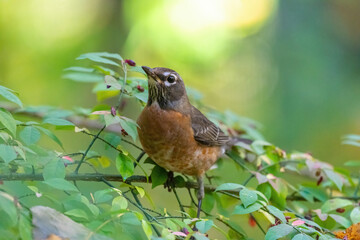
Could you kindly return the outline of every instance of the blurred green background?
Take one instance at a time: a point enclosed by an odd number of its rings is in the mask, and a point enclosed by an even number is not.
[[[63,69],[83,63],[74,59],[82,53],[99,51],[116,52],[126,58],[133,59],[139,65],[170,67],[179,72],[187,85],[197,89],[204,94],[204,103],[222,111],[229,109],[241,115],[255,119],[263,124],[262,132],[267,140],[288,151],[296,150],[313,153],[319,159],[340,166],[347,160],[358,159],[359,153],[357,149],[349,146],[341,145],[341,137],[348,133],[360,133],[360,1],[342,0],[285,0],[281,1],[273,0],[138,0],[134,1],[100,0],[55,0],[51,1],[39,0],[0,0],[0,84],[18,91],[23,102],[27,105],[52,105],[67,109],[79,106],[91,108],[97,103],[90,84],[84,84],[63,79]],[[67,151],[77,151],[90,141],[85,135],[72,138],[73,134],[59,131]],[[228,167],[226,178],[241,178],[237,169]],[[154,198],[157,202],[165,192],[161,187],[154,190]],[[157,206],[170,208],[168,203],[159,202]],[[172,205],[176,208],[172,194]],[[98,188],[105,187],[97,183]]]
[[[134,59],[140,65],[172,67],[183,76],[187,85],[196,88],[204,94],[205,103],[220,110],[228,109],[261,122],[264,126],[263,132],[267,140],[287,150],[309,151],[322,160],[340,164],[357,156],[356,149],[340,145],[341,136],[347,133],[359,133],[360,73],[360,1],[331,0],[327,1],[265,0],[175,0],[171,1],[159,0],[118,1],[82,0],[77,1],[65,0],[46,1],[42,0],[21,1],[0,0],[0,84],[17,90],[22,100],[28,105],[53,105],[65,108],[76,106],[92,107],[96,101],[90,86],[69,81],[61,78],[64,68],[78,64],[74,59],[82,53],[97,51],[119,52],[124,58]]]

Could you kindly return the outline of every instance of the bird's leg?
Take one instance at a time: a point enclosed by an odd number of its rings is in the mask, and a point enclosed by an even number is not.
[[[204,197],[204,183],[203,179],[204,179],[203,175],[197,177],[198,186],[199,186],[197,194],[198,202],[197,218],[200,218],[200,214],[201,210],[202,200]]]
[[[164,184],[164,188],[167,188],[169,193],[170,191],[171,193],[171,189],[174,188],[175,184],[174,181],[174,173],[171,171],[168,172],[168,177],[165,183]]]

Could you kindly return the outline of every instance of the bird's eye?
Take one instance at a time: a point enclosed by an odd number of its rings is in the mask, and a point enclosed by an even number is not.
[[[174,75],[170,75],[167,79],[168,82],[170,83],[174,83],[175,81],[175,76]]]

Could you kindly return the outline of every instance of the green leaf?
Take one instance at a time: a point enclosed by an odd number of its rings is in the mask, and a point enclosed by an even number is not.
[[[122,196],[117,196],[119,197],[115,197],[112,202],[112,206],[111,211],[117,211],[122,209],[126,209],[128,207],[128,203],[126,199]]]
[[[14,226],[17,222],[18,217],[17,213],[17,209],[15,206],[15,204],[11,196],[6,193],[0,192],[0,210],[3,210],[6,214],[8,216],[3,216],[0,218],[8,218],[8,221],[9,219]]]
[[[111,69],[103,66],[97,65],[93,65],[92,67],[97,70],[101,73],[105,75],[117,75],[117,73]]]
[[[44,181],[44,183],[52,187],[60,190],[69,191],[73,191],[78,192],[79,190],[71,183],[61,178],[52,178]]]
[[[273,145],[268,142],[261,140],[255,140],[251,145],[251,146],[255,153],[258,153],[256,154],[260,155],[265,153],[264,147],[267,146],[271,146]]]
[[[263,195],[267,198],[265,199],[270,199],[271,197],[272,192],[272,188],[268,182],[262,184],[260,184],[257,186],[257,190],[262,193],[263,193]]]
[[[313,197],[314,197],[322,202],[324,202],[329,199],[328,198],[327,194],[325,193],[323,189],[308,187],[301,187],[299,192],[304,198],[310,202],[313,202]]]
[[[22,240],[32,240],[32,225],[29,219],[22,214],[20,214],[19,221],[19,230],[20,236]]]
[[[342,144],[352,145],[353,146],[360,147],[360,142],[349,140],[346,140],[342,141]]]
[[[131,136],[135,143],[137,136],[137,126],[136,122],[131,119],[125,117],[121,117],[120,120],[120,124],[123,129]]]
[[[3,86],[0,86],[0,95],[7,99],[8,100],[14,103],[15,103],[22,108],[23,106],[22,102],[20,100],[13,92],[14,91],[10,89]]]
[[[336,198],[338,199],[331,199],[325,202],[321,208],[321,212],[323,213],[327,213],[331,211],[336,210],[338,208],[343,208],[352,205],[352,202],[350,200],[342,199]]]
[[[2,108],[0,108],[0,123],[2,123],[7,130],[9,130],[13,137],[17,136],[16,135],[16,122],[12,115],[6,110]]]
[[[142,187],[136,186],[134,186],[141,198],[145,196],[145,191]]]
[[[168,177],[168,175],[167,171],[163,168],[157,165],[156,164],[152,171],[150,177],[151,175],[152,184],[152,188],[156,188],[154,187],[161,185],[165,183]]]
[[[336,214],[330,214],[328,215],[332,218],[339,224],[346,228],[349,228],[351,226],[351,222],[347,219],[346,218]]]
[[[186,183],[185,179],[181,176],[179,175],[174,178],[175,186],[179,187],[182,188],[180,187],[185,187]]]
[[[134,96],[141,101],[146,103],[148,99],[148,91],[146,90],[143,91],[145,92],[136,92],[135,91]]]
[[[305,234],[300,233],[300,234],[295,235],[292,239],[293,240],[313,240],[313,238]]]
[[[276,187],[279,189],[275,189],[273,185],[271,186],[273,187],[272,189],[271,200],[272,204],[280,209],[284,209],[286,206],[286,199],[288,195],[287,184],[285,184],[283,180],[279,178],[277,179],[276,180]]]
[[[360,167],[360,160],[351,160],[353,161],[348,161],[344,163],[345,166],[352,167]]]
[[[0,137],[3,141],[7,143],[11,138],[12,140],[12,137],[6,132],[0,132]]]
[[[202,206],[201,206],[203,210],[207,212],[211,212],[212,210],[215,206],[215,200],[214,193],[211,193],[207,192],[206,191],[205,196],[202,202]]]
[[[353,224],[356,224],[360,222],[360,207],[357,207],[355,208],[351,211],[350,218]]]
[[[98,207],[95,205],[89,202],[89,201],[85,196],[81,196],[81,201],[85,206],[86,204],[86,206],[95,217],[99,215],[100,211]]]
[[[233,183],[224,183],[217,187],[215,191],[231,190],[239,190],[245,188],[244,186],[239,184]]]
[[[273,206],[269,205],[268,207],[267,205],[267,208],[272,215],[281,220],[282,223],[286,223],[287,222],[285,217],[282,211],[281,211],[277,208]]]
[[[360,135],[353,134],[349,134],[347,135],[346,135],[342,138],[345,139],[356,141],[360,141]]]
[[[196,232],[191,236],[195,237],[196,240],[208,240],[210,239],[205,236],[205,235],[198,232]]]
[[[45,165],[43,172],[43,176],[45,181],[53,178],[57,178],[64,179],[66,173],[64,164],[62,160],[53,160],[51,161]]]
[[[133,66],[135,67],[130,66],[129,65],[128,70],[132,72],[137,72],[142,74],[146,76],[147,76],[147,75],[143,69],[141,68],[143,67],[137,66]]]
[[[105,100],[109,98],[117,96],[119,94],[119,90],[114,90],[109,89],[105,90],[97,91],[96,94],[98,102],[104,101]]]
[[[92,61],[102,63],[118,66],[120,66],[119,64],[111,60],[107,59],[108,58],[113,58],[121,61],[122,59],[120,55],[118,54],[103,52],[94,52],[90,53],[86,53],[81,55],[77,58],[75,59],[79,60],[84,59],[88,59]]]
[[[275,240],[283,237],[288,235],[289,234],[293,231],[295,231],[295,230],[292,226],[285,224],[280,224],[270,228],[267,232],[265,236],[265,240]]]
[[[71,72],[73,73],[69,73],[65,74],[62,76],[63,78],[78,82],[85,82],[90,83],[97,82],[101,82],[105,79],[104,78],[102,75],[93,73],[81,72]]]
[[[49,130],[45,128],[38,126],[36,126],[34,127],[38,129],[50,138],[55,142],[62,148],[63,148],[63,146],[61,142],[54,133],[53,133]]]
[[[332,237],[334,236],[326,235],[321,235],[319,239],[320,240],[338,240],[338,238]]]
[[[113,197],[108,193],[112,192],[112,189],[103,189],[105,190],[100,190],[95,192],[94,195],[95,203],[97,203],[97,204],[106,202],[112,199]]]
[[[253,204],[246,208],[242,205],[239,205],[235,206],[235,208],[233,212],[233,214],[246,214],[251,213],[258,210],[262,207],[263,207],[263,205],[259,203],[257,203],[257,202]]]
[[[104,137],[105,140],[112,145],[116,147],[121,141],[121,137],[115,134],[111,133],[107,133]],[[105,149],[109,149],[111,147],[107,144],[105,144]]]
[[[81,209],[71,209],[73,210],[66,211],[64,214],[70,217],[73,217],[84,220],[89,220],[87,215],[85,211]]]
[[[178,229],[178,227],[174,221],[171,220],[173,219],[167,219],[165,220],[166,224],[167,228],[168,228],[173,231],[177,231]],[[175,240],[175,238],[173,239]]]
[[[341,192],[343,184],[343,183],[342,179],[338,173],[336,173],[332,170],[328,169],[325,169],[323,170],[329,179],[333,182],[334,182],[337,187]]]
[[[94,71],[94,69],[92,68],[87,68],[83,67],[73,66],[74,67],[70,67],[63,70],[66,71],[72,71],[83,72],[87,72],[89,73]]]
[[[60,118],[47,118],[43,120],[43,124],[50,124],[56,126],[73,126],[75,125],[71,122],[67,120]]]
[[[39,130],[34,127],[30,126],[26,126],[20,133],[20,137],[22,140],[26,145],[30,145],[34,144],[39,141],[41,135],[39,131]]]
[[[122,153],[122,152],[120,153],[119,153],[116,159],[116,167],[124,179],[124,180],[129,177],[133,175],[134,169],[134,167],[133,162],[129,156]]]
[[[313,221],[306,219],[300,219],[303,221],[308,225],[316,227],[320,229],[322,228],[318,225],[318,224]]]
[[[0,144],[0,157],[5,161],[3,162],[8,163],[13,160],[16,159],[17,155],[15,150],[13,146],[6,145],[4,144]]]
[[[152,232],[150,224],[149,224],[144,220],[142,220],[142,227],[148,239],[151,240]]]
[[[240,194],[240,198],[246,209],[249,205],[250,205],[257,201],[258,197],[256,193],[255,192],[250,190],[246,188],[245,188],[241,190],[239,196]]]
[[[110,114],[106,114],[102,116],[104,116],[104,119],[106,126],[109,126],[120,122],[120,117],[118,116],[113,116]]]
[[[105,77],[105,81],[106,85],[108,85],[116,89],[121,90],[122,88],[121,84],[120,84],[116,78],[110,75],[106,75]]]
[[[26,160],[26,157],[24,149],[25,149],[22,145],[22,147],[17,146],[13,146],[13,147],[15,151],[18,155],[19,156],[25,160]]]
[[[200,232],[204,234],[209,230],[211,229],[211,228],[214,224],[212,220],[206,220],[208,221],[202,220],[197,222],[196,223],[196,227]]]
[[[265,196],[266,195],[261,192],[256,190],[252,190],[259,196],[261,197],[259,198],[261,198],[268,203],[269,201],[267,197]]]

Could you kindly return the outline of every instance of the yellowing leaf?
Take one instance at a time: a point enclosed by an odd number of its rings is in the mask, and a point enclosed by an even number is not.
[[[149,240],[151,239],[152,233],[152,232],[150,224],[149,224],[144,220],[142,220],[142,227],[145,233]]]
[[[145,194],[145,190],[143,188],[136,186],[135,187],[136,189],[140,195],[141,199]]]
[[[99,158],[99,162],[102,168],[106,168],[110,166],[111,165],[111,161],[108,157],[104,156],[102,156]]]

